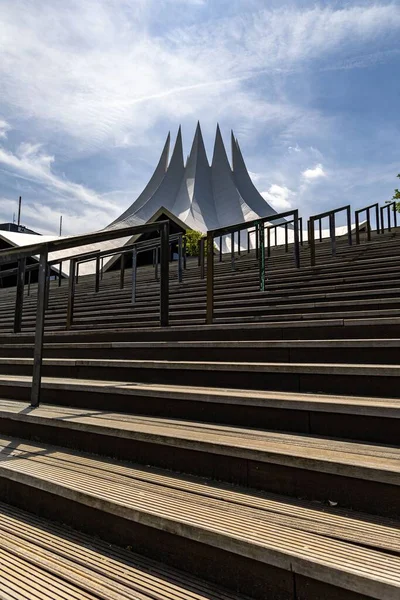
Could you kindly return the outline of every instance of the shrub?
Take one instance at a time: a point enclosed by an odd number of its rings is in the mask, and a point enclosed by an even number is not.
[[[199,245],[200,239],[204,236],[201,232],[193,230],[187,230],[187,231],[184,237],[186,240],[186,256],[198,256],[199,252]]]

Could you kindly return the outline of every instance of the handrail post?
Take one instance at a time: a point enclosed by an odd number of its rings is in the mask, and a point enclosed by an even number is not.
[[[271,239],[270,241],[271,233],[271,228],[269,227],[267,227],[267,256],[270,257],[271,253]]]
[[[376,224],[376,228],[377,234],[380,234],[380,230],[379,213],[379,206],[377,202],[375,208]]]
[[[235,269],[235,259],[234,236],[235,238],[234,233],[233,231],[231,234],[231,270],[234,271]]]
[[[359,211],[355,211],[355,227],[356,241],[356,245],[360,244],[360,240],[359,221]]]
[[[76,265],[76,284],[78,284],[79,280],[79,270],[80,264],[77,260]]]
[[[47,310],[49,305],[50,287],[50,282],[51,270],[48,265],[47,267],[46,278],[46,310]]]
[[[131,300],[132,304],[136,304],[136,297],[137,275],[137,250],[135,245],[132,250],[132,283]]]
[[[250,253],[250,232],[251,231],[247,230],[247,253]]]
[[[239,229],[238,234],[238,254],[240,257],[241,253],[241,232]]]
[[[212,232],[208,231],[207,234],[207,269],[206,292],[206,324],[213,324],[214,312],[214,255],[213,251],[214,239]]]
[[[298,211],[297,209],[294,214],[294,250],[295,266],[296,268],[300,268],[300,254],[299,233],[299,220]]]
[[[259,258],[259,235],[258,226],[256,223],[255,228],[255,241],[256,245],[255,250],[256,250],[255,254],[257,259]]]
[[[39,263],[36,320],[33,366],[31,394],[31,407],[37,407],[40,401],[41,381],[41,377],[43,350],[44,327],[45,319],[45,294],[48,251],[47,244],[41,248]]]
[[[24,296],[25,275],[26,269],[26,257],[18,260],[17,282],[16,293],[15,305],[14,320],[14,333],[21,333]]]
[[[287,254],[288,250],[288,223],[285,223],[284,227],[285,229],[285,251]]]
[[[97,256],[96,259],[96,264],[95,269],[96,267],[95,276],[95,290],[96,294],[99,290],[100,286],[100,256]]]
[[[319,221],[319,242],[321,243],[323,238],[322,235],[322,218],[320,218]]]
[[[102,256],[101,261],[101,266],[100,275],[100,279],[103,280],[104,268],[104,259]]]
[[[331,242],[332,256],[336,256],[336,237],[335,232],[335,217],[334,213],[330,213],[329,218],[329,227]]]
[[[303,246],[303,217],[299,217],[298,219],[299,223],[299,227],[300,241],[300,245]]]
[[[346,209],[347,219],[348,240],[348,244],[351,246],[352,245],[352,241],[351,222],[351,209],[349,205]],[[334,224],[335,222],[335,216],[334,218]]]
[[[388,217],[387,215],[388,223],[388,231],[391,232],[391,217],[390,210],[390,206],[388,203],[387,208]]]
[[[168,221],[163,224],[160,233],[160,323],[161,327],[166,327],[169,323],[169,223]]]
[[[316,260],[315,239],[315,233],[314,220],[311,216],[308,222],[309,235],[310,255],[310,260],[311,266],[315,266]]]
[[[203,237],[200,239],[199,250],[200,270],[200,278],[204,280],[205,274],[205,245],[204,243],[205,241]]]
[[[178,238],[178,283],[182,283],[183,276],[182,259],[182,236],[181,234]]]
[[[394,227],[397,227],[397,213],[396,202],[393,202],[393,215],[394,223]]]
[[[265,236],[264,223],[260,223],[258,226],[259,236],[259,245],[260,251],[259,256],[260,256],[259,260],[260,278],[260,291],[265,291]]]
[[[366,211],[367,221],[367,240],[370,241],[371,241],[371,233],[370,216],[370,210],[368,207]]]
[[[183,237],[183,267],[185,271],[187,267],[187,246],[186,233]]]
[[[62,261],[60,261],[59,265],[58,282],[58,287],[61,287],[62,277]]]
[[[380,207],[380,211],[381,225],[381,233],[383,234],[385,230],[384,221],[384,212],[383,212],[385,207]]]
[[[120,280],[120,289],[124,289],[125,275],[125,255],[123,252],[121,255]]]
[[[70,259],[70,270],[69,281],[68,296],[67,315],[66,330],[70,329],[73,323],[74,304],[75,296],[76,276],[75,278],[76,263],[75,259]]]

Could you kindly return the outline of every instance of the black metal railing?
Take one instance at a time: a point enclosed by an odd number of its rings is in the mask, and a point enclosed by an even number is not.
[[[384,205],[385,206],[380,207],[381,225],[381,231],[383,234],[385,230],[384,217],[384,212],[386,209],[387,213],[387,219],[388,223],[387,228],[390,233],[391,231],[391,213],[390,208],[393,207],[393,217],[394,227],[397,227],[397,204],[394,200],[393,202],[389,202]]]
[[[298,209],[263,218],[213,230],[207,231],[207,283],[206,302],[207,306],[206,321],[208,324],[212,324],[214,319],[214,238],[230,234],[234,236],[235,232],[247,230],[254,227],[256,230],[256,237],[258,238],[259,254],[259,271],[260,291],[265,291],[265,231],[266,223],[279,219],[283,219],[287,217],[293,217],[294,229],[294,254],[296,267],[300,266],[299,222],[299,221]]]
[[[322,231],[321,227],[322,219],[329,217],[329,231],[331,242],[332,256],[336,256],[336,233],[335,218],[337,213],[344,211],[346,212],[347,222],[347,228],[348,244],[352,245],[351,224],[351,209],[350,204],[342,207],[328,211],[315,215],[310,216],[308,223],[308,241],[310,249],[310,258],[311,266],[316,265],[315,231],[315,221],[319,220],[320,228],[320,237],[322,240]]]
[[[376,231],[378,235],[380,232],[379,207],[379,203],[375,203],[355,211],[355,230],[356,244],[360,244],[360,220],[359,216],[364,212],[366,213],[366,224],[367,238],[369,242],[371,239],[371,217],[370,213],[373,208],[375,212],[376,226]]]
[[[127,237],[153,232],[158,232],[160,236],[160,326],[168,326],[169,322],[169,221],[157,221],[137,226],[106,230],[74,237],[57,239],[50,242],[44,242],[9,250],[0,251],[0,265],[17,262],[20,273],[25,272],[27,258],[39,255],[37,300],[34,351],[31,397],[31,406],[38,406],[40,399],[42,368],[44,329],[45,321],[48,260],[49,253],[74,248],[118,238]],[[18,275],[19,288],[23,287],[24,279]]]

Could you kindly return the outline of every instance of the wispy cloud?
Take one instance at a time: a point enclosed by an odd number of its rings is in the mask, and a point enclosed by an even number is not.
[[[318,164],[313,168],[309,168],[307,169],[302,172],[302,177],[307,180],[314,180],[322,177],[326,177],[326,173],[323,168],[322,164]]]
[[[0,118],[0,139],[3,138],[3,139],[7,138],[7,133],[11,128],[11,126],[4,120]]]

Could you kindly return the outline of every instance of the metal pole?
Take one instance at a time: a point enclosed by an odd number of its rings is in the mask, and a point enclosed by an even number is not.
[[[356,241],[356,245],[360,244],[360,240],[359,223],[359,211],[356,211],[355,214],[355,227]]]
[[[351,209],[349,205],[346,210],[347,216],[347,221],[348,239],[348,243],[351,247],[352,244],[352,240],[351,223]],[[335,217],[333,217],[334,221],[335,223]]]
[[[156,254],[155,271],[155,278],[157,282],[159,278],[158,275],[159,257],[159,249],[157,246],[156,250]]]
[[[271,233],[271,228],[269,227],[267,227],[267,256],[270,257],[271,253],[271,239],[270,241]]]
[[[207,232],[207,270],[206,293],[206,324],[213,324],[214,308],[214,257],[213,248],[214,240],[212,232]]]
[[[322,242],[322,218],[320,218],[319,221],[319,241]]]
[[[183,266],[184,270],[186,270],[187,264],[187,246],[186,235],[184,235],[183,238]]]
[[[132,289],[131,298],[132,304],[136,304],[136,297],[137,275],[137,250],[136,246],[135,246],[132,251]]]
[[[160,233],[160,323],[161,327],[166,327],[169,323],[169,259],[169,222],[165,222],[162,227]]]
[[[255,225],[255,242],[256,246],[255,250],[257,251],[255,253],[256,255],[257,260],[259,256],[259,238],[258,225]]]
[[[46,278],[46,309],[48,309],[49,304],[50,286],[50,280],[51,270],[48,265],[47,269]]]
[[[396,204],[394,201],[393,206],[393,213],[394,223],[394,227],[397,227],[397,215]]]
[[[23,197],[19,196],[18,209],[18,216],[17,225],[18,227],[20,226],[21,212],[22,198]]]
[[[45,321],[45,295],[46,277],[48,252],[47,245],[41,248],[39,263],[36,319],[35,338],[33,368],[31,395],[31,406],[34,407],[38,406],[40,401],[41,377],[42,360],[43,352],[44,325]]]
[[[67,319],[66,325],[66,329],[70,329],[73,323],[74,302],[75,296],[76,276],[75,278],[76,263],[76,259],[71,259],[70,263],[69,286],[68,291]]]
[[[204,239],[203,236],[200,240],[199,248],[200,256],[199,255],[200,261],[200,278],[204,280],[205,274],[205,255],[204,257],[205,251]]]
[[[18,260],[17,284],[16,291],[15,311],[14,316],[14,333],[21,333],[23,308],[24,294],[25,274],[26,266],[26,258]]]
[[[62,279],[62,261],[60,261],[59,265],[58,282],[58,287],[62,286],[61,285]]]
[[[381,226],[381,233],[383,234],[385,229],[384,224],[384,207],[380,207]]]
[[[265,238],[264,223],[259,224],[259,235],[260,257],[259,263],[260,273],[260,291],[265,291]]]
[[[61,214],[60,218],[59,231],[59,236],[63,235],[62,234],[62,222],[63,218]]]
[[[296,268],[300,268],[300,254],[299,233],[299,220],[298,213],[297,209],[294,215],[294,250],[295,266]]]
[[[124,289],[125,273],[125,255],[123,252],[121,255],[121,259],[120,278],[120,289]]]
[[[303,218],[301,217],[299,217],[299,227],[300,241],[300,245],[303,246]]]
[[[241,232],[239,229],[238,234],[238,254],[240,257],[241,253]]]
[[[219,262],[222,262],[222,248],[223,238],[222,234],[219,238]]]
[[[100,257],[98,256],[97,255],[96,260],[95,283],[95,290],[96,294],[99,290],[100,286]]]
[[[371,233],[370,216],[370,210],[368,207],[366,211],[367,215],[367,238],[369,242],[371,239]]]
[[[231,232],[231,270],[234,271],[235,269],[235,258],[234,239],[234,232]]]
[[[102,256],[101,261],[101,280],[103,279],[104,267],[104,259]]]
[[[387,205],[387,210],[388,226],[388,231],[391,232],[391,218],[390,209],[390,205]]]
[[[285,251],[287,254],[288,250],[288,223],[285,223]]]
[[[375,207],[376,221],[376,228],[377,234],[380,234],[380,230],[379,213],[379,207],[377,203]]]
[[[250,233],[248,229],[247,232],[247,253],[250,253]]]
[[[332,256],[336,256],[336,247],[335,226],[335,215],[336,214],[332,213],[329,216],[329,227],[331,240]]]
[[[180,235],[178,239],[178,283],[182,283],[183,276],[182,261],[182,236]]]
[[[311,216],[308,222],[308,240],[310,247],[310,260],[311,266],[315,266],[316,260],[315,239],[315,231],[314,220]]]

